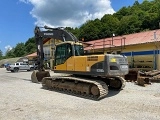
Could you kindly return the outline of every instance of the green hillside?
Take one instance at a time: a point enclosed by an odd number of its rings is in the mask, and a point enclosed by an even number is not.
[[[22,57],[18,57],[14,58],[4,59],[0,60],[0,66],[4,65],[2,64],[7,64],[8,63],[12,64],[16,62],[18,61],[16,60],[18,60]]]

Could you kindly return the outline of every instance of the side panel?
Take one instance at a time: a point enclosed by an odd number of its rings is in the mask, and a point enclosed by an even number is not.
[[[103,68],[99,66],[100,64],[98,63],[102,63],[104,60],[104,55],[95,55],[93,56],[87,56],[86,63],[87,71],[94,72],[93,74],[98,71],[100,70],[101,71],[105,71],[101,69]]]
[[[75,62],[75,57],[73,56],[69,58],[65,61],[65,62],[59,65],[54,66],[54,70],[63,71],[63,72],[68,71],[74,71],[75,69],[75,64],[74,60]]]
[[[92,56],[77,56],[73,57],[75,58],[75,71],[80,72],[91,72],[94,70],[91,70],[91,68],[94,64],[104,61],[104,55],[94,55]],[[97,69],[94,71],[97,71],[98,67],[98,66],[94,69]]]
[[[74,64],[75,68],[75,71],[84,72],[86,71],[86,57],[84,56],[75,56],[74,59],[75,57],[74,61],[75,59],[75,66]]]
[[[111,76],[115,76],[119,75],[119,76],[128,74],[129,69],[128,65],[128,61],[126,56],[119,55],[115,55],[109,54],[111,55],[106,55],[106,62],[107,60],[106,64],[108,64],[106,66],[108,67],[108,71],[106,71],[106,76],[107,74]]]
[[[54,70],[66,71],[67,70],[66,66],[66,62],[63,64],[61,64],[54,67]]]
[[[68,58],[66,62],[67,70],[68,71],[74,71],[75,67],[75,56],[71,56],[73,57]]]
[[[81,73],[91,75],[92,73],[92,75],[96,74],[97,70],[99,75],[100,70],[101,71],[105,71],[103,70],[102,69],[103,65],[102,64],[104,61],[104,57],[105,59],[104,55],[95,55],[91,56],[73,56],[67,59],[65,63],[55,66],[54,69],[57,72],[72,72],[74,74],[83,74]]]

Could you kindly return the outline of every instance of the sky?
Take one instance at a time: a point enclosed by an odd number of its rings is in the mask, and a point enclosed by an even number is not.
[[[38,26],[42,26],[46,25],[52,27],[78,27],[84,23],[88,20],[93,20],[97,18],[101,19],[105,14],[112,14],[116,12],[120,9],[125,6],[128,7],[128,6],[132,6],[135,1],[136,0],[1,0],[0,9],[0,50],[2,50],[4,56],[5,54],[7,49],[11,49],[17,45],[17,44],[22,42],[24,43],[30,38],[34,36],[34,29],[36,25]],[[138,0],[140,4],[141,2],[142,4],[143,0]]]

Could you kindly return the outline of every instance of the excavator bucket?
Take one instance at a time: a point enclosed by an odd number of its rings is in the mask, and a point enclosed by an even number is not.
[[[50,75],[49,71],[42,71],[34,70],[32,73],[31,77],[31,81],[35,83],[37,83],[41,82],[44,77],[50,77]]]

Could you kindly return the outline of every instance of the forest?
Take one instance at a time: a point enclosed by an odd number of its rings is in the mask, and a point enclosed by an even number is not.
[[[136,0],[132,6],[125,6],[115,13],[111,15],[112,14],[105,14],[101,19],[89,20],[87,21],[79,27],[74,28],[70,27],[66,27],[65,29],[73,33],[81,42],[82,38],[85,42],[104,38],[111,37],[113,34],[117,36],[140,32],[145,31],[159,29],[160,27],[160,0],[144,0],[141,4]],[[1,49],[0,51],[0,59],[10,58],[17,57],[25,56],[26,55],[32,53],[36,51],[36,46],[35,42],[34,37],[30,37],[25,43],[17,43],[17,44],[14,48],[10,50],[8,49],[4,55],[3,54]]]

